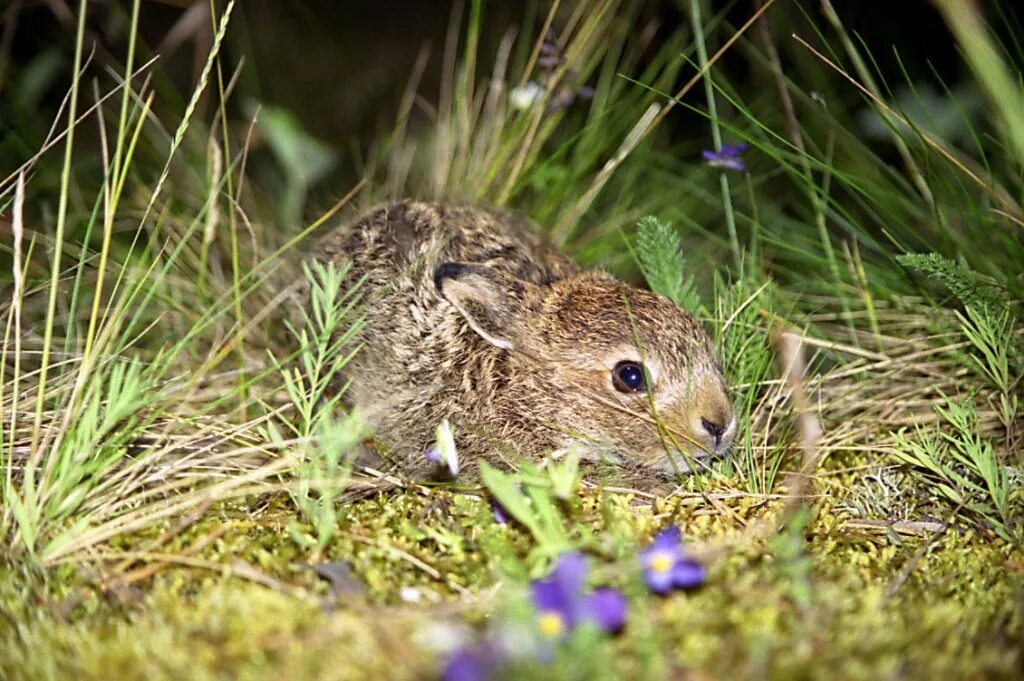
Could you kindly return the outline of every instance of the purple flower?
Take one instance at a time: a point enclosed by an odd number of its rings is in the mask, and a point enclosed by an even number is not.
[[[583,622],[590,622],[606,632],[612,633],[621,629],[625,623],[627,608],[626,600],[622,594],[611,588],[598,589],[590,593],[583,592],[588,568],[586,558],[578,552],[571,552],[560,557],[550,577],[544,580],[535,580],[532,585],[533,602],[538,612],[538,628],[545,637],[552,639],[564,638]]]
[[[456,650],[449,658],[442,672],[442,680],[447,681],[483,681],[491,677],[501,664],[500,657],[490,644],[484,643],[479,645],[466,647]]]
[[[664,530],[655,537],[650,546],[640,552],[640,560],[645,581],[652,592],[663,595],[674,589],[690,589],[702,585],[707,577],[703,566],[686,555],[682,547],[679,528],[674,526]]]
[[[594,623],[605,632],[613,633],[620,631],[625,625],[627,610],[627,601],[622,593],[612,588],[605,587],[595,589],[583,603],[583,618]]]
[[[587,559],[580,552],[569,552],[559,557],[550,575],[545,579],[532,581],[531,588],[534,605],[537,611],[537,628],[541,636],[528,632],[527,636],[530,642],[524,646],[521,640],[516,644],[515,630],[491,628],[488,634],[476,642],[457,649],[448,657],[441,676],[444,681],[485,681],[506,670],[508,664],[524,657],[524,653],[541,661],[551,661],[554,651],[552,644],[569,636],[575,628],[585,623],[591,623],[603,631],[613,633],[622,629],[625,624],[627,612],[627,600],[618,590],[605,587],[588,592],[585,588],[588,571]]]
[[[595,92],[594,87],[577,85],[578,74],[574,69],[566,68],[557,87],[553,85],[557,71],[566,65],[568,61],[563,47],[559,44],[555,30],[549,29],[540,47],[537,65],[539,73],[536,81],[529,81],[524,88],[516,88],[510,92],[510,104],[517,109],[527,109],[544,96],[549,95],[546,111],[552,112],[567,108],[578,98],[588,100],[594,98]]]
[[[566,62],[566,58],[562,55],[556,52],[538,57],[537,64],[544,70],[552,71]]]
[[[745,143],[740,143],[735,145],[725,144],[716,152],[707,150],[702,151],[702,156],[709,165],[716,168],[733,170],[741,172],[747,168],[741,158],[742,153],[747,149],[748,145]]]
[[[537,60],[537,64],[544,73],[543,75],[545,79],[549,79],[557,68],[565,64],[567,60],[565,56],[563,48],[558,44],[554,31],[549,29],[545,39],[542,43],[540,49],[540,55]]]
[[[506,525],[509,521],[511,517],[507,510],[495,499],[491,499],[492,514],[496,522],[501,525]]]
[[[560,638],[572,631],[578,623],[581,597],[588,568],[585,557],[577,552],[571,552],[560,557],[548,579],[534,581],[531,586],[534,604],[538,611],[538,627],[542,634],[550,638]]]
[[[549,28],[546,33],[545,38],[541,45],[540,52],[547,55],[558,55],[562,53],[562,49],[557,42],[557,36],[553,28]]]

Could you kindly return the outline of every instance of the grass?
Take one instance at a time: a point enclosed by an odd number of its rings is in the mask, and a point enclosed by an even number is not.
[[[138,0],[126,14],[125,61],[93,78],[79,75],[89,61],[80,20],[67,97],[52,131],[39,133],[30,93],[45,64],[14,64],[0,102],[10,133],[0,145],[3,242],[4,330],[0,370],[0,677],[9,678],[211,677],[419,678],[436,673],[449,649],[497,626],[509,641],[533,625],[525,591],[559,553],[575,547],[590,554],[595,582],[620,588],[631,603],[628,628],[614,639],[583,628],[542,662],[520,659],[507,673],[562,678],[695,676],[769,678],[1013,677],[1020,669],[1022,540],[1023,230],[1019,87],[1011,7],[1001,5],[1003,43],[969,3],[937,2],[971,71],[961,83],[940,83],[971,147],[961,148],[900,106],[871,55],[831,8],[764,2],[738,27],[697,0],[685,5],[690,24],[672,32],[645,22],[642,4],[621,0],[535,6],[521,30],[485,47],[483,2],[454,17],[442,55],[442,88],[418,125],[420,62],[401,100],[393,132],[372,142],[369,159],[332,207],[303,224],[303,202],[337,158],[287,114],[269,107],[236,120],[233,69],[223,54],[238,8],[211,4],[211,48],[178,112],[164,99],[159,65],[140,61]],[[357,414],[340,413],[334,379],[353,351],[360,291],[341,291],[339,271],[297,264],[309,238],[379,199],[403,195],[497,203],[530,216],[581,262],[647,285],[702,317],[720,348],[741,426],[731,459],[664,488],[608,471],[581,470],[575,458],[482,471],[482,485],[431,486],[352,463],[365,432]],[[646,593],[635,555],[658,529],[677,523],[710,573],[704,589],[661,599]],[[699,151],[748,142],[743,173],[707,167]],[[981,93],[994,117],[971,117],[952,92]],[[517,109],[508,93],[543,77],[540,101]],[[742,60],[767,88],[731,79],[722,56]],[[886,141],[869,141],[856,121],[866,114],[884,122]],[[707,128],[706,140],[678,138],[677,115]],[[517,522],[495,523],[488,495],[499,500]],[[269,168],[285,179],[277,185],[253,180]],[[565,60],[547,69],[538,60],[553,49]],[[312,293],[308,310],[292,302],[305,286]]]

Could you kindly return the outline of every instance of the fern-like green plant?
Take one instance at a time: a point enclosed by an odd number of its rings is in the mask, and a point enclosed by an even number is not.
[[[308,312],[303,311],[303,322],[299,327],[288,322],[287,329],[299,345],[296,365],[287,367],[271,355],[271,361],[280,374],[293,411],[293,416],[282,415],[267,424],[265,435],[270,442],[283,443],[287,440],[277,423],[287,429],[299,442],[290,448],[297,462],[293,470],[298,484],[292,495],[293,502],[312,525],[314,537],[295,526],[290,528],[292,536],[300,543],[314,549],[314,555],[318,555],[333,537],[339,515],[336,501],[351,472],[351,452],[366,435],[365,426],[357,414],[337,415],[345,387],[338,385],[339,373],[359,349],[354,340],[362,324],[356,307],[359,301],[358,285],[345,289],[347,269],[315,262],[303,266],[309,286]]]
[[[897,256],[900,263],[926,274],[944,284],[964,306],[964,311],[956,311],[961,331],[971,346],[966,358],[975,373],[998,392],[996,410],[1002,423],[1007,429],[1011,428],[1021,403],[1017,391],[1024,376],[1024,353],[1017,338],[1016,328],[1018,320],[1003,290],[986,282],[975,272],[962,263],[934,253]]]
[[[773,376],[774,354],[771,349],[767,329],[769,325],[763,317],[765,310],[771,311],[771,288],[767,285],[756,286],[750,279],[739,279],[729,284],[721,277],[716,277],[716,308],[713,317],[713,326],[726,377],[732,387],[736,419],[742,427],[735,441],[733,455],[728,463],[741,475],[748,490],[753,493],[769,493],[772,489],[782,462],[784,448],[773,448],[766,457],[757,454],[748,424],[764,389]]]
[[[310,438],[319,426],[319,422],[332,414],[343,396],[344,387],[334,385],[339,373],[359,348],[354,342],[362,323],[355,310],[359,302],[358,285],[344,291],[344,284],[347,268],[337,268],[332,265],[314,262],[304,265],[304,273],[309,284],[309,311],[303,311],[303,319],[300,327],[286,321],[289,332],[298,344],[298,361],[296,366],[285,367],[271,354],[270,361],[280,373],[297,418],[282,422],[294,435],[301,438]]]
[[[647,216],[639,221],[634,255],[645,279],[652,290],[688,310],[696,310],[700,308],[700,301],[692,275],[686,275],[680,236],[672,229],[671,224],[652,216]]]
[[[1017,390],[1021,381],[1020,359],[1021,351],[1015,340],[1014,320],[1008,309],[996,311],[991,308],[979,309],[969,305],[963,313],[957,312],[961,330],[971,344],[972,352],[968,354],[970,364],[976,373],[997,391],[995,408],[1003,425],[1010,429],[1019,411],[1020,399]]]
[[[918,427],[913,439],[903,430],[896,433],[894,455],[900,462],[912,466],[930,483],[929,488],[935,491],[937,497],[969,512],[989,524],[1000,537],[1019,546],[1024,539],[1019,524],[1021,498],[1013,496],[1006,467],[999,461],[992,443],[978,433],[978,417],[971,398],[957,401],[943,395],[944,404],[936,405],[935,410],[947,428],[930,431]]]
[[[348,483],[351,473],[351,452],[367,435],[365,425],[357,413],[337,416],[332,413],[318,420],[313,439],[305,442],[298,447],[300,461],[294,472],[299,483],[291,496],[296,506],[312,526],[312,535],[303,531],[297,523],[289,526],[290,533],[297,542],[312,549],[317,557],[334,537],[341,513],[339,509],[338,498]]]
[[[972,270],[963,263],[943,256],[937,253],[910,253],[896,256],[897,261],[904,266],[921,273],[943,284],[966,306],[994,310],[1005,310],[1008,306],[1004,291],[995,285],[983,281],[980,275]]]

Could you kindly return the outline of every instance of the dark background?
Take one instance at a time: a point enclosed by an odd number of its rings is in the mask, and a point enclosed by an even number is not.
[[[257,101],[291,110],[307,131],[345,156],[357,156],[394,125],[396,106],[422,50],[428,50],[429,58],[419,90],[426,104],[438,93],[446,33],[455,14],[464,17],[467,3],[385,0],[367,2],[239,0],[223,51],[228,69],[243,64],[230,106],[236,119],[245,119],[245,102]],[[0,13],[3,35],[0,44],[0,165],[4,175],[38,149],[68,88],[78,2],[71,0],[4,0]],[[872,56],[883,81],[954,84],[963,77],[956,47],[937,12],[926,0],[835,0],[834,4],[849,29]],[[190,7],[188,0],[144,1],[141,6],[139,62],[159,52],[161,66],[155,70],[156,114],[166,121],[179,116],[208,51],[212,35],[207,2]],[[90,2],[86,49],[96,46],[91,75],[123,71],[130,1],[99,0]],[[815,30],[828,30],[818,3],[810,0],[779,0],[769,12],[772,30],[786,64],[797,50],[792,32],[820,46]],[[485,4],[479,73],[487,73],[487,60],[501,36],[527,19],[538,25],[547,4],[491,0]],[[645,21],[657,21],[660,31],[670,32],[688,24],[687,3],[651,0],[644,7]],[[741,50],[733,50],[716,66],[738,87],[760,87]],[[756,0],[716,1],[707,3],[707,14],[724,13],[726,26],[737,27],[754,12]],[[666,123],[672,134],[684,136],[695,127],[693,116],[681,110]],[[327,179],[332,195],[349,185],[358,174],[350,164]],[[1005,4],[985,6],[993,25],[1006,25]],[[702,95],[696,87],[690,96],[694,105],[703,107]]]
[[[352,135],[369,132],[382,117],[390,123],[395,101],[405,86],[421,49],[431,50],[421,90],[427,96],[437,91],[445,37],[453,16],[465,3],[448,1],[380,0],[351,2],[330,0],[241,0],[236,4],[225,52],[228,63],[237,64],[243,57],[242,90],[265,101],[294,110],[314,134],[343,147]],[[940,17],[926,0],[835,0],[834,4],[850,30],[863,40],[884,75],[898,80],[902,74],[892,47],[899,48],[903,67],[914,80],[933,78],[929,62],[948,83],[958,78],[956,49]],[[4,0],[5,59],[0,64],[0,86],[43,51],[56,51],[65,69],[70,69],[78,3],[73,0]],[[141,48],[160,53],[164,74],[184,93],[193,85],[211,36],[208,13],[199,12],[189,21],[186,0],[167,2],[143,1],[140,17]],[[119,65],[126,49],[125,32],[131,2],[90,1],[87,43],[97,46],[96,68]],[[488,57],[487,44],[495,45],[504,32],[521,23],[528,12],[528,2],[493,0],[485,4],[481,57]],[[777,40],[786,40],[785,29],[792,28],[809,40],[815,39],[808,20],[821,18],[817,3],[781,0],[770,11]],[[670,31],[689,20],[682,3],[653,0],[647,3],[646,15]],[[754,11],[753,2],[709,2],[711,11],[726,13],[728,23],[737,27]],[[67,81],[57,80],[37,100],[40,116],[53,111],[66,91]],[[724,62],[734,77],[744,75],[740,57]]]

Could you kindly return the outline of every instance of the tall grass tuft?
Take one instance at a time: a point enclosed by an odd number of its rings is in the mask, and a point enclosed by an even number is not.
[[[234,3],[227,2],[195,89],[169,133],[151,113],[155,94],[149,81],[133,73],[140,1],[132,5],[126,73],[106,95],[96,91],[97,103],[83,114],[79,107],[87,4],[79,6],[76,57],[67,104],[63,162],[53,234],[32,211],[34,184],[28,169],[48,163],[43,150],[0,184],[0,198],[13,192],[13,282],[0,361],[0,532],[7,554],[45,565],[71,560],[115,537],[225,498],[249,494],[297,465],[293,458],[276,456],[275,448],[289,449],[295,438],[267,443],[258,431],[277,411],[250,420],[238,417],[253,400],[248,389],[273,374],[249,343],[275,337],[271,331],[280,303],[295,292],[276,290],[281,251],[248,253],[261,261],[243,274],[238,273],[239,234],[220,238],[225,213],[219,209],[241,155],[209,169],[210,189],[198,203],[179,200],[193,177],[190,152],[206,127],[195,119],[224,39]],[[75,134],[89,118],[97,126],[102,177],[98,187],[77,180],[79,169],[87,165]],[[233,266],[197,276],[193,255],[201,251],[204,267],[228,256]],[[120,92],[120,112],[110,121],[101,103]],[[226,371],[221,364],[230,355],[241,359],[238,368]],[[210,286],[226,292],[210,299]],[[230,203],[234,221],[240,206]]]

